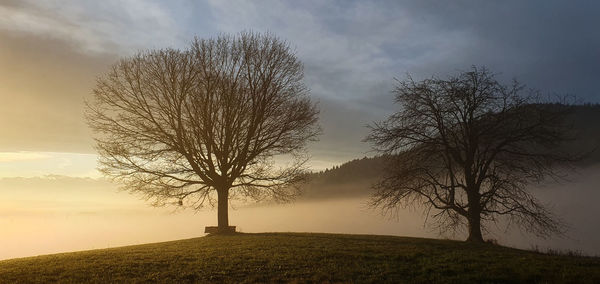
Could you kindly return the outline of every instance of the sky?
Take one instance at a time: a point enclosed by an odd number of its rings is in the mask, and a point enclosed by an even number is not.
[[[200,235],[204,224],[214,223],[215,212],[189,212],[173,215],[172,208],[154,209],[138,197],[119,192],[116,185],[103,180],[97,171],[93,137],[83,117],[84,101],[90,97],[97,77],[105,73],[117,60],[147,49],[172,48],[184,49],[194,37],[206,38],[243,31],[270,32],[289,42],[304,65],[305,81],[313,99],[321,106],[320,121],[323,131],[319,141],[310,145],[311,166],[317,170],[373,154],[363,139],[368,133],[367,124],[384,119],[399,108],[393,101],[394,78],[402,80],[409,74],[416,79],[448,76],[475,66],[487,66],[502,81],[516,79],[546,94],[574,95],[582,102],[600,103],[597,83],[600,78],[600,1],[586,1],[299,1],[71,0],[0,0],[0,226],[3,230],[0,241],[12,249],[0,251],[0,259],[44,253],[166,240]],[[303,203],[268,209],[248,208],[232,212],[232,223],[245,225],[244,231],[319,231],[430,236],[417,213],[406,213],[400,223],[382,219],[373,211],[366,211],[363,199],[329,204]],[[585,212],[571,209],[598,199],[576,200],[567,192],[550,199],[563,201],[559,212],[570,212],[576,237],[562,241],[562,247],[600,253],[596,238],[600,229],[587,224]],[[600,176],[596,169],[583,176],[590,177],[573,188],[593,192]],[[302,217],[308,211],[319,214],[320,223]],[[531,243],[516,239],[507,243],[527,248]],[[266,222],[259,216],[272,216]]]
[[[600,75],[600,30],[599,3],[595,1],[419,1],[139,1],[62,1],[2,0],[0,4],[0,76],[0,176],[38,176],[43,173],[79,176],[95,176],[95,159],[92,135],[83,118],[83,102],[90,96],[96,79],[120,58],[129,56],[141,50],[171,47],[184,49],[195,36],[204,38],[247,30],[273,33],[290,43],[305,66],[305,82],[321,109],[320,122],[324,131],[319,141],[310,146],[313,168],[321,169],[355,158],[371,155],[370,146],[362,141],[368,132],[366,125],[386,117],[398,108],[391,93],[395,78],[404,79],[408,73],[417,79],[433,76],[444,77],[467,69],[473,65],[489,67],[502,80],[516,79],[547,94],[571,94],[586,102],[600,102],[595,86]]]

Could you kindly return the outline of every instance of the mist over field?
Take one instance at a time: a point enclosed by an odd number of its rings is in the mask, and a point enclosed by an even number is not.
[[[101,179],[48,176],[28,178],[0,178],[0,225],[3,229],[0,240],[4,247],[0,252],[0,259],[4,259],[60,252],[94,249],[198,237],[204,235],[204,226],[216,224],[216,211],[208,208],[198,212],[177,209],[173,207],[154,208],[137,196],[118,190],[116,185]],[[439,237],[438,232],[430,226],[423,226],[425,220],[421,209],[401,209],[396,218],[382,216],[380,210],[368,208],[368,190],[367,182],[332,186],[313,187],[295,202],[287,204],[259,204],[234,202],[230,215],[230,224],[237,225],[240,232],[317,232],[392,235],[420,237]],[[579,251],[589,255],[600,255],[600,227],[594,218],[600,215],[600,209],[597,205],[600,195],[596,185],[600,183],[600,165],[596,164],[585,168],[572,175],[572,182],[540,186],[534,190],[536,196],[548,203],[555,213],[571,226],[565,237],[555,237],[545,240],[521,233],[516,228],[507,232],[502,224],[496,226],[484,237],[496,239],[500,244],[527,249],[537,247],[543,250],[547,248]],[[334,190],[354,193],[334,196],[316,192]],[[465,234],[441,235],[446,238],[465,239]]]

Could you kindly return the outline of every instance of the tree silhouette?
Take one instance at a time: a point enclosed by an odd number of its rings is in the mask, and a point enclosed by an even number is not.
[[[315,139],[321,129],[317,126],[318,108],[310,99],[303,81],[303,66],[287,43],[270,34],[244,32],[237,35],[223,35],[209,39],[195,39],[185,51],[169,49],[147,51],[119,61],[107,74],[98,79],[93,99],[87,103],[86,115],[90,126],[96,133],[97,149],[100,156],[100,171],[124,184],[124,189],[142,194],[156,205],[177,204],[198,209],[217,200],[219,232],[228,231],[228,200],[236,196],[255,199],[270,197],[280,200],[288,200],[295,195],[298,183],[304,179],[306,158],[303,154],[307,142]],[[275,155],[284,155],[288,162],[274,163]]]
[[[497,221],[500,216],[506,216],[509,222],[540,236],[561,232],[563,227],[558,219],[541,204],[527,189],[527,185],[542,181],[547,178],[562,178],[575,158],[558,147],[567,140],[567,129],[563,119],[569,107],[563,105],[541,104],[538,95],[533,91],[525,93],[523,86],[516,81],[510,86],[501,85],[488,70],[474,68],[446,80],[434,78],[416,82],[411,78],[398,82],[394,92],[402,109],[385,120],[371,126],[371,133],[366,140],[372,142],[376,150],[391,157],[384,177],[375,187],[372,203],[386,210],[416,204],[426,204],[427,213],[432,207],[436,213],[432,215],[441,229],[459,229],[468,224],[468,241],[483,242],[482,230],[487,222]]]

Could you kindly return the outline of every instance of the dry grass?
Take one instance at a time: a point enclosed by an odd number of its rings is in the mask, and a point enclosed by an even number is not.
[[[123,282],[168,282],[172,283],[213,282],[383,282],[395,283],[402,282],[420,283],[443,282],[463,283],[484,282],[502,283],[517,282],[577,282],[600,283],[600,258],[562,255],[552,255],[503,247],[490,244],[477,245],[454,241],[384,236],[293,233],[265,233],[261,234],[240,234],[204,237],[177,241],[80,252],[49,255],[0,261],[0,282],[42,283],[55,282],[77,283],[86,282],[106,283]]]

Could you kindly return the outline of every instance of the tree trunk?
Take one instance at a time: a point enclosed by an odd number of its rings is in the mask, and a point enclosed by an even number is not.
[[[479,242],[479,243],[483,242],[483,237],[481,231],[481,221],[480,216],[477,212],[477,214],[471,214],[471,212],[469,212],[470,217],[469,215],[468,221],[469,225],[469,235],[466,241],[469,242]]]
[[[219,189],[218,191],[217,189],[218,197],[218,228],[219,232],[228,232],[229,228],[228,217],[228,189]]]
[[[476,192],[468,195],[468,201],[469,207],[467,219],[468,219],[469,235],[466,241],[471,242],[479,242],[479,243],[483,242],[483,237],[481,231],[481,217],[480,200],[480,195]]]

